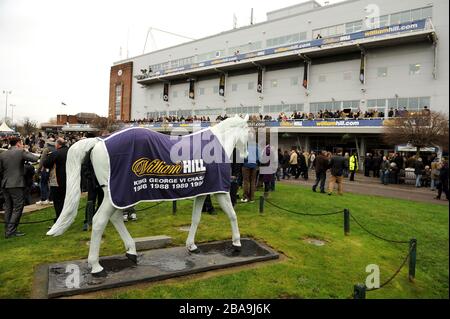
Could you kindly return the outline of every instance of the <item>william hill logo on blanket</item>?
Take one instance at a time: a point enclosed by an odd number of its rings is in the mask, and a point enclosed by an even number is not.
[[[160,159],[156,159],[152,160],[147,158],[140,158],[134,162],[131,169],[134,174],[139,177],[150,175],[175,175],[206,172],[206,168],[202,159],[189,160],[185,160],[181,162],[174,164],[168,164]]]

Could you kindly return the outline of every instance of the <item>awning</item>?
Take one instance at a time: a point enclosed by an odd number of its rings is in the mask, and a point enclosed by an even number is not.
[[[0,127],[0,132],[5,133],[12,133],[15,131],[11,129],[6,123],[7,122],[3,122],[1,126]]]

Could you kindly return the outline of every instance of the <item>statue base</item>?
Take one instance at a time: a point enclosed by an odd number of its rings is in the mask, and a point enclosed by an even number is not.
[[[78,260],[46,265],[46,269],[42,266],[37,269],[36,276],[39,274],[41,285],[45,280],[41,277],[47,273],[48,278],[47,294],[41,298],[52,298],[77,295],[90,292],[147,282],[157,281],[219,269],[242,265],[279,258],[279,254],[265,245],[250,239],[241,239],[242,246],[240,250],[234,249],[230,240],[199,244],[199,252],[194,254],[187,251],[186,247],[175,247],[152,250],[138,253],[138,261],[137,266],[124,255],[104,257],[100,259],[100,263],[107,272],[107,278],[94,278],[91,274],[86,260]],[[45,292],[43,288],[39,286],[38,291]]]

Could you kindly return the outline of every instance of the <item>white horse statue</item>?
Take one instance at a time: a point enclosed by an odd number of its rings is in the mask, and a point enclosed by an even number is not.
[[[99,262],[99,254],[102,235],[108,222],[111,221],[124,243],[127,257],[137,264],[137,254],[135,244],[124,223],[122,214],[123,208],[114,203],[109,181],[113,178],[109,155],[104,140],[97,138],[89,138],[76,142],[68,151],[66,167],[67,173],[67,190],[63,210],[57,221],[46,234],[50,236],[58,236],[63,234],[75,220],[78,209],[80,197],[81,164],[89,151],[96,178],[104,191],[104,199],[98,211],[94,216],[88,260],[92,275],[96,277],[104,277],[108,275]],[[236,115],[236,116],[223,121],[210,128],[199,131],[204,132],[210,130],[209,134],[214,135],[216,140],[220,143],[223,150],[223,154],[230,159],[236,145],[245,147],[248,140],[248,115],[243,119]],[[232,231],[232,248],[239,252],[241,246],[240,237],[236,214],[232,205],[229,193],[225,192],[216,192],[215,195],[222,209],[230,219]],[[205,194],[199,194],[191,197],[195,198],[193,205],[192,220],[189,233],[186,242],[186,246],[189,252],[198,253],[199,251],[195,243],[195,236],[201,217],[201,212],[206,196]],[[165,200],[172,201],[173,199],[165,198],[157,201]],[[136,130],[136,135],[143,131]],[[187,136],[193,136],[197,132]],[[134,143],[131,139],[128,143]]]

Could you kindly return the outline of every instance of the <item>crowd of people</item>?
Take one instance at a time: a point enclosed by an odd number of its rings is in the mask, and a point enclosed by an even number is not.
[[[36,205],[53,205],[55,212],[55,223],[61,213],[64,205],[66,190],[66,165],[68,148],[81,139],[95,136],[88,134],[65,134],[58,135],[50,134],[44,137],[44,133],[26,135],[23,139],[13,135],[1,140],[0,161],[0,206],[5,212],[5,238],[19,237],[25,235],[18,228],[24,207],[33,203],[32,196],[36,193],[40,195]],[[103,193],[95,178],[89,156],[87,156],[83,164],[81,183],[82,191],[87,192],[87,204],[85,210],[85,218],[83,230],[87,231],[92,222],[92,218],[102,202]],[[135,209],[131,208],[124,211],[124,221],[137,220]]]
[[[250,121],[279,121],[302,120],[313,120],[336,119],[351,119],[355,120],[364,119],[372,119],[385,118],[385,113],[376,109],[370,109],[364,112],[359,109],[355,111],[349,109],[332,111],[325,109],[316,113],[294,112],[288,113],[282,112],[275,118],[269,115],[256,114],[250,115]],[[212,122],[209,116],[195,116],[161,116],[156,118],[152,117],[132,120],[133,121],[125,121],[124,124],[132,124],[173,123]],[[388,118],[392,118],[403,117],[410,112],[405,108],[400,109],[396,108],[390,108],[387,115]],[[215,120],[217,122],[223,121],[229,117],[226,113],[225,115],[218,115]],[[429,115],[430,111],[426,105],[421,112],[425,115]]]
[[[17,229],[24,206],[32,203],[32,194],[39,193],[40,198],[36,205],[53,205],[55,210],[55,222],[62,212],[66,190],[66,175],[65,166],[69,147],[81,139],[94,136],[88,134],[45,135],[41,133],[27,135],[23,138],[13,136],[1,140],[0,159],[0,205],[5,209],[5,238],[17,237],[25,235]],[[355,176],[359,169],[360,161],[356,152],[349,154],[338,148],[332,153],[327,151],[309,152],[293,147],[289,150],[274,150],[270,143],[261,149],[256,143],[248,143],[247,148],[247,155],[242,163],[236,159],[235,153],[231,165],[231,182],[230,195],[234,206],[239,199],[245,203],[254,201],[257,188],[262,186],[266,197],[275,189],[275,182],[291,178],[309,180],[309,170],[315,170],[315,180],[312,190],[333,195],[336,183],[338,194],[343,195],[343,182],[347,177],[350,182],[355,181]],[[407,172],[414,173],[416,187],[428,187],[433,191],[438,191],[436,198],[440,200],[443,192],[449,199],[448,182],[448,161],[439,159],[436,154],[421,158],[417,155],[407,155],[396,153],[388,155],[377,152],[367,153],[363,161],[364,176],[378,178],[384,185],[405,183]],[[81,189],[88,194],[83,230],[88,230],[93,217],[103,200],[103,192],[95,177],[90,157],[88,155],[83,162],[81,184]],[[124,212],[124,221],[137,220],[136,211],[132,208]],[[205,202],[203,211],[210,212],[214,210],[209,197]],[[271,163],[277,163],[275,171],[270,171]],[[242,186],[242,196],[237,195]],[[261,161],[263,156],[269,161]],[[328,177],[328,186],[325,184]]]

